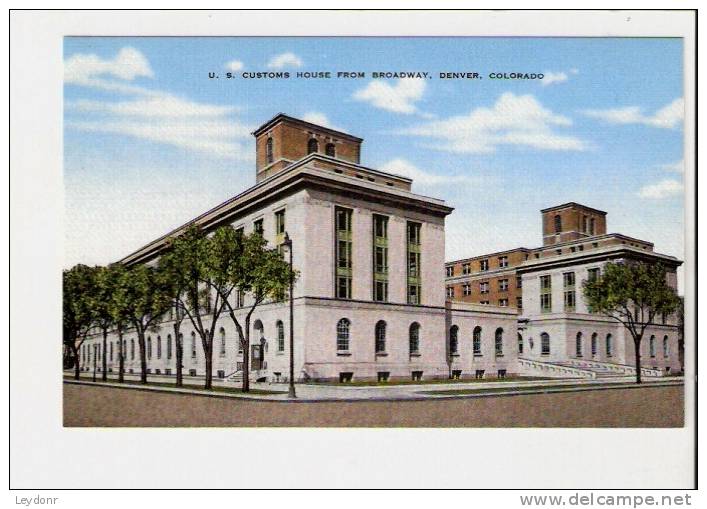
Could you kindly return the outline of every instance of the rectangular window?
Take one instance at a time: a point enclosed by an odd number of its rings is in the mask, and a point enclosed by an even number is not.
[[[522,276],[516,276],[516,288],[522,288]]]
[[[503,268],[508,267],[508,256],[500,256],[498,259],[498,263],[500,268]]]
[[[480,260],[479,265],[480,263],[480,271],[488,271],[489,267],[488,259],[483,259],[485,260]]]
[[[375,246],[374,251],[375,249],[375,272],[382,274],[387,274],[388,270],[388,248],[383,246]]]
[[[540,284],[541,290],[551,290],[551,277],[548,275],[543,275],[545,276],[540,276]]]
[[[502,279],[498,281],[498,287],[499,291],[507,291],[509,286],[509,280],[507,279]]]
[[[522,309],[523,307],[523,302],[522,297],[516,297],[516,306],[518,309]]]
[[[350,299],[352,295],[351,289],[352,275],[352,210],[338,207],[335,210],[336,244],[336,257],[337,261],[336,274],[336,286],[335,290],[337,298],[346,299]]]
[[[453,277],[454,275],[454,266],[450,266],[446,267],[446,277]]]
[[[465,283],[463,286],[463,294],[464,296],[468,296],[471,295],[471,286],[469,283]]]
[[[471,264],[469,263],[465,263],[462,267],[463,270],[462,271],[464,275],[470,274],[471,272]]]
[[[488,294],[489,292],[489,282],[485,281],[487,282],[480,282],[479,285],[480,293],[483,294]]]
[[[276,235],[284,235],[285,231],[285,210],[282,210],[275,212]]]
[[[374,262],[373,289],[373,300],[383,302],[388,301],[388,217],[374,214],[373,217],[373,258]]]
[[[452,286],[447,286],[446,290],[446,294],[447,298],[452,299],[454,298],[455,294],[454,287]]]
[[[575,300],[576,296],[574,290],[564,291],[564,308],[566,312],[575,312]]]
[[[551,299],[551,295],[552,294],[546,293],[540,295],[541,311],[544,313],[548,313],[552,311]]]
[[[483,305],[489,305],[490,303],[491,302],[487,300],[484,300],[480,301],[480,304]]]
[[[567,273],[563,273],[563,280],[564,288],[574,288],[575,284],[575,273],[573,272],[565,272]]]
[[[502,307],[507,307],[508,305],[508,299],[499,299],[499,306]]]
[[[407,221],[407,248],[408,268],[407,281],[408,291],[407,300],[409,304],[421,304],[421,223]]]
[[[388,281],[375,281],[374,288],[374,300],[380,302],[387,302],[388,298]]]
[[[263,219],[259,219],[255,221],[254,220],[253,227],[254,233],[255,233],[262,236],[264,235],[264,232]]]
[[[592,268],[588,269],[588,280],[591,282],[595,281],[599,278],[600,270],[599,268]]]

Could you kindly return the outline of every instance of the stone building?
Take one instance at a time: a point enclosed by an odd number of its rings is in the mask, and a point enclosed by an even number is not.
[[[444,280],[445,218],[454,210],[442,200],[419,195],[412,190],[412,179],[360,165],[362,138],[279,114],[254,131],[256,145],[256,184],[120,260],[122,264],[156,263],[169,238],[180,233],[187,225],[196,224],[208,231],[228,223],[247,233],[259,231],[273,248],[283,243],[286,231],[293,243],[293,265],[301,274],[294,291],[295,376],[299,380],[416,379],[487,376],[504,376],[516,372],[517,312],[511,308],[446,302]],[[239,352],[237,333],[229,317],[222,317],[215,337],[213,370],[215,377],[234,381],[242,377],[243,355],[250,355],[252,379],[286,380],[289,369],[289,306],[287,302],[265,302],[254,313],[251,352]],[[148,370],[152,376],[174,376],[176,355],[168,316],[147,339]],[[100,352],[101,336],[95,333],[82,347],[80,365],[85,370],[101,369],[101,355],[107,355],[108,370],[114,377],[118,368],[117,334],[110,334],[108,352]],[[187,320],[183,324],[185,374],[196,377],[204,375],[204,359],[200,342]],[[136,333],[125,332],[126,373],[139,373],[140,367]],[[234,303],[245,315],[248,297]]]

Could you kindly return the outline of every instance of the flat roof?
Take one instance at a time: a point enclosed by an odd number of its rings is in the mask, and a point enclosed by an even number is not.
[[[307,128],[321,130],[335,135],[341,137],[349,139],[361,143],[363,139],[344,132],[316,124],[290,116],[284,113],[279,113],[267,121],[250,134],[257,137],[264,131],[280,122],[285,121],[297,124]]]

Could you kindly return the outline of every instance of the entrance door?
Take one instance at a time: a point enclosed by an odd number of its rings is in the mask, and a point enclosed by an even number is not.
[[[250,361],[251,371],[260,370],[262,365],[262,354],[260,345],[251,345],[251,363]]]

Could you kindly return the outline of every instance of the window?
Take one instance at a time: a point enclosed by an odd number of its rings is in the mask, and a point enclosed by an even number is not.
[[[377,372],[377,378],[378,382],[384,382],[388,381],[390,374],[390,372]]]
[[[523,300],[521,296],[517,296],[519,297],[516,297],[516,306],[518,309],[522,309],[523,307]]]
[[[452,299],[454,298],[455,294],[455,290],[453,286],[447,286],[446,289],[446,294],[447,298]]]
[[[556,249],[555,252],[557,256],[558,254],[558,256],[562,254],[562,249]]]
[[[285,209],[275,212],[276,235],[284,235],[285,231]]]
[[[564,287],[567,288],[573,288],[575,285],[575,273],[573,272],[566,272],[568,273],[563,273],[563,279]]]
[[[564,291],[564,308],[566,312],[575,312],[575,304],[576,294],[574,290]]]
[[[498,263],[500,268],[503,268],[508,267],[508,256],[500,256],[498,259]]]
[[[336,256],[337,260],[336,281],[336,286],[335,290],[337,298],[346,299],[350,299],[352,295],[351,287],[352,277],[352,210],[337,207],[335,211],[336,235]]]
[[[408,263],[407,286],[408,286],[407,297],[408,304],[421,304],[421,229],[422,225],[420,223],[407,221],[407,253]]]
[[[495,338],[494,344],[495,346],[495,356],[500,357],[498,356],[503,356],[503,329],[501,328],[496,329],[494,338]]]
[[[454,266],[450,266],[446,267],[446,277],[453,277],[454,275]]]
[[[196,336],[195,332],[191,332],[191,356],[192,358],[196,358],[197,353],[196,344]]]
[[[269,137],[266,142],[266,161],[268,164],[272,163],[274,159],[273,152],[273,141],[272,137]]]
[[[171,359],[172,357],[172,339],[171,335],[168,335],[167,338],[167,359]]]
[[[596,357],[598,349],[597,348],[597,339],[598,335],[597,333],[593,333],[591,337],[591,355],[593,358]]]
[[[156,342],[157,355],[157,359],[161,359],[162,353],[162,347],[161,336],[158,336]]]
[[[469,263],[464,263],[462,267],[462,273],[465,275],[467,275],[471,273],[471,264]]]
[[[582,334],[581,332],[578,332],[576,336],[575,343],[575,356],[579,358],[579,357],[583,357],[583,353]]]
[[[480,282],[479,285],[480,293],[483,294],[488,294],[489,292],[489,283],[487,282]]]
[[[131,339],[131,347],[130,354],[131,360],[134,360],[135,356],[135,344],[134,339]],[[89,361],[90,359],[90,353],[89,355]]]
[[[487,300],[483,300],[479,302],[482,305],[489,305],[490,303],[491,302]]]
[[[522,276],[516,276],[516,288],[520,289],[521,287],[522,289]]]
[[[327,156],[332,157],[336,157],[336,148],[334,144],[332,143],[328,143],[325,147],[325,152]]]
[[[541,335],[541,355],[549,355],[550,353],[550,338],[548,334],[544,332]]]
[[[284,352],[285,348],[285,340],[284,325],[282,321],[278,320],[276,323],[277,345],[277,352]]]
[[[458,355],[458,336],[459,326],[454,325],[450,328],[449,339],[449,350],[451,355]]]
[[[220,347],[219,353],[220,357],[225,357],[226,353],[226,335],[225,330],[222,326],[219,331]]]
[[[522,335],[519,333],[517,334],[518,348],[518,354],[523,354],[523,351],[524,347]]]
[[[388,235],[387,234],[388,221],[388,217],[375,214],[373,215],[374,231],[374,236],[378,238],[387,239]]]
[[[337,324],[337,351],[342,352],[348,352],[349,348],[350,321],[345,318],[341,318]]]
[[[309,154],[318,152],[319,148],[319,145],[317,140],[313,138],[311,138],[308,142],[307,149],[307,153]]]
[[[654,335],[653,334],[650,338],[649,343],[649,354],[651,358],[655,358],[656,356],[656,339]]]
[[[464,283],[462,289],[463,287],[463,294],[464,296],[468,296],[471,295],[471,287],[470,283]]]
[[[112,363],[113,359],[113,342],[110,342],[110,348],[109,353],[110,351],[109,358],[109,359]]]
[[[420,326],[416,321],[410,325],[409,332],[409,351],[410,355],[419,355],[420,338],[419,337]]]
[[[588,218],[585,214],[583,217],[582,223],[583,227],[583,232],[587,233],[589,231],[589,227]]]
[[[373,301],[386,302],[388,298],[388,217],[374,214],[373,217],[373,249],[374,271],[373,280]]]
[[[509,280],[507,279],[502,279],[498,280],[498,288],[501,292],[508,291],[509,285]]]
[[[473,352],[474,356],[482,356],[481,339],[482,327],[476,326],[473,331],[472,341],[473,343]]]
[[[592,282],[597,280],[599,278],[600,270],[599,268],[592,268],[588,269],[588,281]]]
[[[613,353],[613,343],[612,336],[613,335],[609,334],[606,337],[606,346],[605,344],[606,350],[606,355],[607,357],[611,357]]]
[[[253,222],[254,232],[255,233],[259,235],[262,236],[264,235],[264,230],[263,219],[259,219]]]
[[[151,337],[148,337],[147,340],[147,359],[151,359],[152,355],[152,342]]]
[[[590,234],[593,235],[595,234],[595,218],[591,218],[590,221]]]
[[[550,275],[544,275],[540,277],[540,294],[541,312],[548,313],[552,311],[551,286],[551,279]]]
[[[561,233],[562,229],[562,223],[561,216],[559,215],[555,215],[554,218],[554,228],[555,234],[557,234]]]
[[[663,349],[663,355],[664,359],[669,357],[669,339],[667,335],[663,337],[663,345],[662,343]]]
[[[381,320],[376,323],[375,328],[375,354],[385,353],[386,349],[386,322]]]
[[[480,271],[487,271],[489,270],[489,266],[488,259],[483,259],[485,260],[480,260],[479,265],[480,263]]]
[[[499,299],[499,304],[497,304],[501,307],[508,307],[508,299],[506,298],[502,298],[504,299]]]

